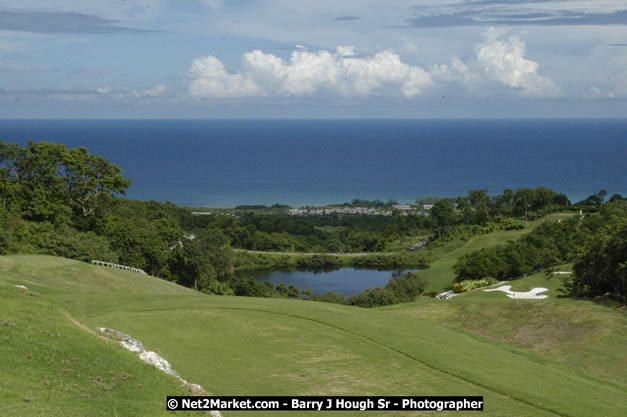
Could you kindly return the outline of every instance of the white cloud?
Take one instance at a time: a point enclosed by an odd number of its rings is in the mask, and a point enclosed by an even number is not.
[[[97,93],[102,94],[109,94],[112,92],[112,88],[109,86],[105,86],[107,87],[100,87],[95,89]]]
[[[166,91],[167,87],[163,84],[159,84],[152,88],[145,90],[142,94],[143,96],[148,97],[157,97],[161,95]]]
[[[518,36],[511,36],[506,39],[500,39],[504,32],[493,27],[484,32],[484,41],[477,48],[477,61],[486,77],[513,88],[520,89],[524,94],[532,96],[543,96],[547,97],[560,95],[560,89],[550,78],[541,76],[537,72],[539,65],[536,61],[525,59],[526,45]]]
[[[239,74],[231,74],[227,73],[223,63],[213,55],[195,59],[192,63],[188,75],[191,79],[189,87],[192,96],[199,97],[240,97],[264,95],[262,89],[256,85],[254,81]]]
[[[480,74],[472,69],[460,59],[456,57],[452,57],[451,64],[432,65],[431,69],[431,73],[434,78],[446,82],[461,82],[468,85],[474,84],[480,80]]]
[[[98,97],[109,97],[115,99],[142,98],[153,98],[161,96],[167,89],[167,85],[159,84],[151,88],[144,90],[138,90],[130,88],[114,88],[108,86],[93,88],[66,88],[23,90],[15,90],[14,93],[25,94],[36,94],[42,96],[60,97],[66,99],[84,99]]]
[[[354,46],[338,46],[336,49],[337,54],[340,56],[345,57],[352,56],[356,55]]]
[[[424,89],[432,85],[431,76],[421,68],[403,63],[398,55],[390,51],[380,52],[372,56],[359,58],[354,56],[354,48],[349,46],[339,46],[335,53],[324,50],[314,52],[299,50],[292,52],[289,61],[268,53],[257,50],[243,54],[240,69],[234,73],[227,72],[222,62],[214,56],[210,56],[194,59],[188,72],[190,94],[195,97],[206,98],[268,96],[309,96],[321,93],[346,97],[360,97],[374,95],[386,95],[412,97],[422,94]]]

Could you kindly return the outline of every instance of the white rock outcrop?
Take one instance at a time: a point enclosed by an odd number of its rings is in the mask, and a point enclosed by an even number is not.
[[[187,384],[187,381],[181,378],[179,374],[174,369],[168,361],[156,353],[152,351],[145,351],[139,353],[139,358],[143,361],[156,367],[164,372],[174,376],[180,380]]]
[[[98,331],[107,337],[117,339],[124,348],[132,352],[138,353],[141,360],[156,367],[162,371],[175,377],[181,381],[194,395],[200,395],[206,393],[201,385],[189,383],[181,377],[178,373],[167,360],[155,352],[147,350],[143,344],[138,340],[124,333],[108,328],[97,328]],[[223,417],[220,412],[215,410],[210,412],[212,417]]]

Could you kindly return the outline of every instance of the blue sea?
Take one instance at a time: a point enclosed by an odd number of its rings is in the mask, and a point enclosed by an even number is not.
[[[577,201],[604,188],[610,193],[627,194],[627,120],[212,120],[0,120],[0,140],[23,143],[29,139],[62,142],[70,147],[83,146],[121,166],[125,175],[133,180],[127,193],[129,197],[144,200],[170,201],[184,206],[232,207],[242,204],[288,204],[296,207],[344,202],[359,198],[413,202],[419,196],[450,196],[465,195],[469,189],[487,189],[490,194],[500,193],[506,188],[545,186],[568,195],[571,201]]]

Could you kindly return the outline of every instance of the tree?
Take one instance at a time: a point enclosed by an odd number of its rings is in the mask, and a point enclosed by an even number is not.
[[[535,193],[533,189],[527,188],[519,188],[516,192],[513,199],[515,211],[517,215],[524,215],[525,221],[528,217],[528,212],[535,197]]]
[[[438,236],[441,237],[442,232],[445,227],[454,223],[456,219],[453,205],[450,199],[441,199],[433,205],[433,206],[429,211],[429,215],[435,223],[438,232]]]
[[[416,272],[409,272],[395,276],[391,279],[384,288],[392,293],[397,303],[410,302],[415,301],[416,298],[421,295],[428,285],[428,281],[423,278]]]
[[[458,197],[456,200],[456,208],[462,215],[464,224],[470,224],[472,213],[472,208],[469,202],[467,197]]]
[[[41,221],[52,220],[71,211],[80,218],[87,219],[97,215],[104,216],[103,210],[109,202],[108,197],[114,194],[124,194],[125,190],[130,184],[130,180],[123,177],[118,166],[110,163],[102,156],[92,155],[83,147],[67,149],[65,144],[29,141],[25,147],[0,142],[0,187],[3,191],[4,202],[6,206],[8,197],[18,200],[26,219]],[[89,223],[82,222],[83,228],[89,228]]]
[[[477,224],[485,224],[488,219],[488,213],[491,201],[487,194],[487,189],[481,190],[472,190],[468,192],[468,199],[474,211],[474,222]]]
[[[101,206],[104,200],[100,197],[105,194],[124,194],[126,189],[130,186],[131,180],[123,177],[119,166],[109,163],[105,157],[91,154],[83,147],[61,151],[63,168],[60,173],[64,181],[64,189],[70,203],[77,214],[85,218],[92,217]]]
[[[603,189],[598,192],[589,196],[584,200],[579,202],[578,204],[583,205],[587,205],[598,206],[602,204],[605,197],[608,193],[605,189]]]
[[[566,288],[570,295],[578,297],[592,297],[609,293],[627,297],[627,222],[623,219],[617,220],[609,225],[601,232],[592,237],[582,251],[579,257],[573,266],[574,276],[571,281],[566,281]]]

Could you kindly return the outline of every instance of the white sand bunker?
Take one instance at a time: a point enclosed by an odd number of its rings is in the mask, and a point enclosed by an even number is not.
[[[492,289],[488,289],[482,290],[487,292],[496,291],[501,291],[506,293],[509,298],[518,299],[544,299],[548,297],[548,295],[538,295],[538,294],[549,290],[547,288],[539,287],[534,288],[527,292],[519,292],[511,291],[511,285],[506,285],[496,288]]]

